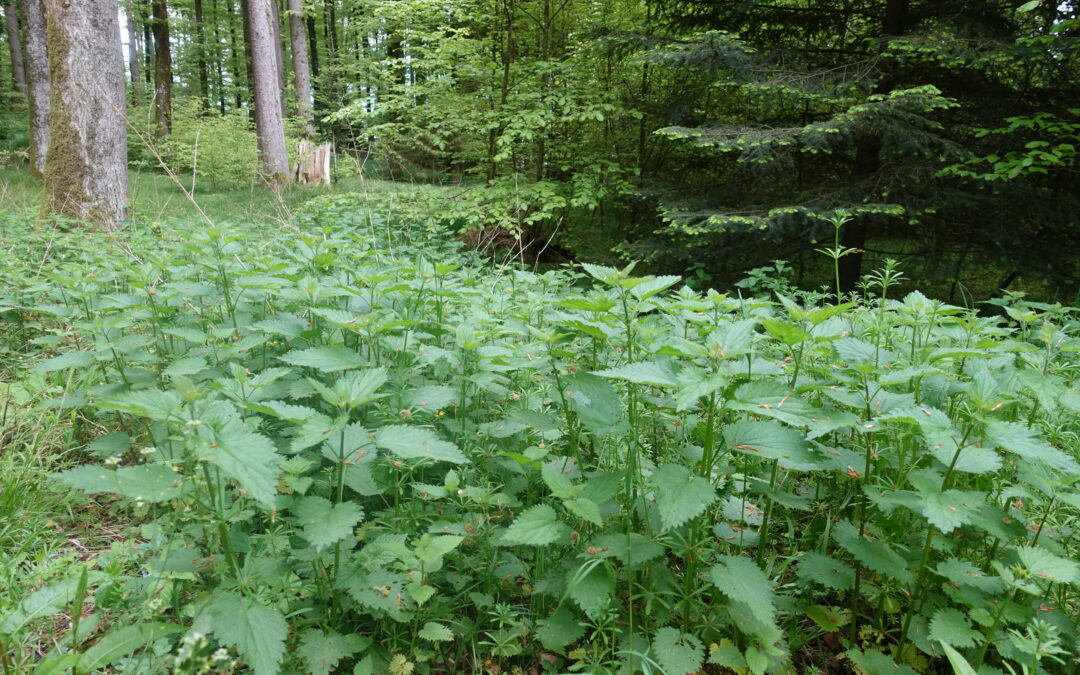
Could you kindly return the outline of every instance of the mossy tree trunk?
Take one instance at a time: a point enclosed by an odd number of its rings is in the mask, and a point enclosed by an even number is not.
[[[127,186],[127,138],[125,122],[125,75],[119,25],[117,0],[45,0],[50,84],[49,141],[45,169],[44,214],[61,216],[111,229],[118,227],[124,216]]]
[[[10,53],[13,89],[19,93],[26,93],[26,82],[22,51],[19,22],[15,2],[7,2],[3,5],[8,37],[8,45]]]
[[[48,57],[46,43],[46,18],[43,0],[21,0],[21,9],[24,38],[25,65],[30,119],[29,170],[31,175],[40,178],[44,175],[49,132],[49,98],[50,94]]]
[[[155,90],[154,94],[155,111],[158,135],[167,135],[171,130],[172,108],[172,73],[171,52],[168,17],[166,0],[153,0],[152,7],[152,28],[154,40],[155,54],[154,66],[155,70]]]
[[[285,141],[279,72],[275,40],[273,0],[246,0],[250,33],[249,51],[252,65],[256,130],[261,160],[261,175],[270,188],[279,189],[291,181]]]

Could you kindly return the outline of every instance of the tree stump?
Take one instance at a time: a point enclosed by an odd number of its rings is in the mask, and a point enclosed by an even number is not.
[[[330,165],[331,145],[327,143],[317,146],[307,140],[303,140],[299,142],[295,171],[295,178],[298,183],[308,185],[330,185]]]

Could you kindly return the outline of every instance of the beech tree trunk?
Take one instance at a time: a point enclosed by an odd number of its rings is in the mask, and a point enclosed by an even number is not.
[[[118,227],[123,220],[127,194],[127,136],[124,116],[125,100],[125,76],[119,25],[117,0],[45,0],[50,88],[49,142],[45,170],[43,211],[111,229]]]
[[[4,9],[11,63],[12,77],[12,82],[14,90],[22,94],[26,94],[26,81],[20,33],[19,20],[14,2],[5,2]]]
[[[132,105],[138,105],[142,103],[145,94],[144,85],[141,69],[141,39],[137,27],[135,14],[137,10],[132,6],[127,9],[127,28],[129,48],[129,70],[132,87]]]
[[[168,18],[166,0],[153,0],[152,7],[152,26],[155,49],[155,92],[154,101],[158,135],[166,135],[171,132],[172,106],[172,75],[171,52]]]
[[[292,56],[298,113],[305,123],[305,135],[308,139],[314,136],[311,84],[311,76],[309,68],[308,47],[303,11],[303,0],[288,0]]]
[[[201,97],[204,109],[210,107],[208,68],[206,56],[207,51],[204,30],[204,22],[202,0],[194,0],[193,7],[196,42],[198,76],[199,80]]]
[[[48,57],[46,43],[46,18],[43,0],[21,0],[22,20],[24,35],[25,68],[27,83],[30,125],[29,170],[31,175],[40,178],[44,176],[49,130],[49,99],[50,93]]]
[[[263,180],[273,189],[279,189],[289,182],[290,174],[285,140],[279,81],[279,70],[273,22],[274,12],[272,4],[275,0],[247,0],[246,5],[251,39],[249,46],[253,75],[255,121],[262,167],[261,172]]]

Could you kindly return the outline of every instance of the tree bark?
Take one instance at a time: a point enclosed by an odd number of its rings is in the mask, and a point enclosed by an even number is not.
[[[282,35],[280,10],[278,0],[271,0],[272,17],[272,21],[278,78],[279,90],[281,97],[281,105],[282,111],[287,109],[286,99],[287,81],[285,71],[285,65],[284,44]]]
[[[46,43],[46,18],[43,0],[21,0],[22,22],[24,32],[25,72],[26,72],[30,122],[29,172],[32,176],[40,178],[44,176],[49,130],[49,99],[50,93],[48,57]]]
[[[127,136],[124,116],[125,96],[125,76],[116,0],[45,0],[50,89],[49,143],[45,170],[43,211],[111,229],[118,227],[123,220],[127,194]]]
[[[194,24],[196,43],[197,65],[201,99],[204,108],[210,108],[208,69],[206,55],[206,44],[204,32],[204,24],[202,0],[194,0],[193,5]]]
[[[129,46],[129,68],[132,87],[132,105],[141,105],[145,93],[141,70],[140,36],[136,26],[135,7],[131,6],[127,10],[126,23]]]
[[[273,0],[246,0],[251,38],[249,47],[253,73],[255,121],[262,167],[261,172],[263,180],[273,189],[279,189],[289,182],[290,176],[284,131],[276,48],[274,44],[275,34],[273,23]]]
[[[153,17],[152,26],[155,48],[155,113],[157,125],[157,135],[162,136],[171,132],[172,110],[172,77],[171,50],[166,0],[153,0],[152,7]]]
[[[8,2],[3,4],[8,36],[8,44],[10,53],[12,76],[12,82],[14,90],[21,94],[26,94],[26,79],[23,58],[23,49],[21,43],[19,20],[14,2]]]
[[[314,136],[311,86],[311,77],[309,67],[308,46],[303,13],[303,5],[302,0],[288,0],[292,57],[298,114],[305,121],[305,135],[308,139]]]

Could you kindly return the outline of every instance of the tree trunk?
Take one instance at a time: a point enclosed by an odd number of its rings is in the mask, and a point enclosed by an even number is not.
[[[49,143],[45,171],[43,212],[115,229],[123,220],[127,194],[127,139],[124,115],[125,97],[125,76],[116,0],[45,0],[50,89]]]
[[[132,105],[141,105],[145,93],[141,70],[140,36],[136,26],[135,14],[136,10],[133,5],[127,9],[127,27],[129,47],[129,67],[132,86]]]
[[[243,75],[249,71],[241,69],[241,60],[246,60],[246,56],[241,56],[237,40],[233,4],[232,0],[225,0],[225,4],[229,27],[232,80],[235,107],[239,109],[242,105],[242,85],[245,81]],[[241,19],[242,24],[246,27],[246,19]]]
[[[286,101],[285,97],[287,88],[287,82],[285,72],[285,63],[284,46],[281,28],[281,18],[278,0],[271,0],[273,34],[274,44],[276,55],[276,60],[279,89],[281,100],[280,104],[283,112],[287,109]]]
[[[14,90],[21,94],[26,94],[26,79],[23,58],[23,51],[21,43],[19,20],[14,2],[8,2],[3,5],[8,36],[8,43],[11,61],[12,81]]]
[[[297,109],[299,116],[305,121],[305,135],[308,139],[314,136],[311,86],[311,77],[309,68],[308,47],[304,21],[302,0],[288,0],[292,56],[296,93]]]
[[[21,0],[23,32],[30,122],[29,171],[32,176],[40,178],[44,176],[49,130],[49,98],[50,94],[48,57],[46,43],[46,18],[43,0]]]
[[[153,18],[152,25],[155,47],[155,111],[157,126],[157,135],[162,136],[171,132],[172,108],[172,81],[171,50],[166,0],[153,0],[152,6]]]
[[[206,43],[204,33],[204,24],[202,0],[194,0],[193,4],[194,24],[196,42],[197,64],[200,92],[203,107],[208,109],[210,105],[208,72],[206,54]]]
[[[264,181],[273,189],[279,189],[289,182],[290,174],[285,141],[276,49],[274,44],[275,34],[273,24],[273,0],[246,0],[251,38],[250,47],[253,75],[255,121],[262,166],[261,173]]]

